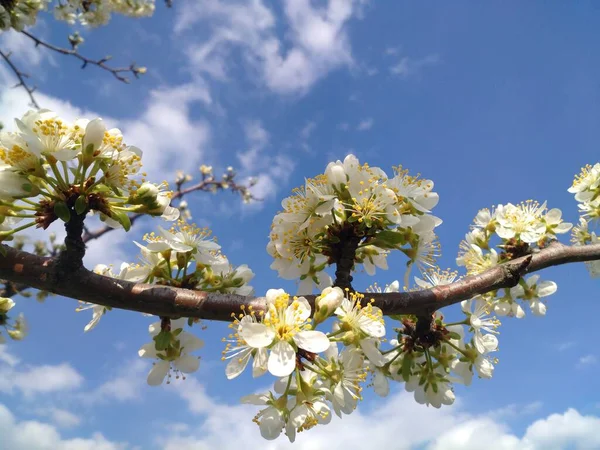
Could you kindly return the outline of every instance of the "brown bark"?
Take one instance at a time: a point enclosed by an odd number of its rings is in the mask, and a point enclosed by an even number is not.
[[[240,312],[241,305],[252,306],[256,311],[264,308],[265,297],[249,297],[232,294],[211,293],[117,280],[98,275],[84,268],[74,271],[66,280],[61,275],[55,259],[35,255],[5,246],[6,256],[0,256],[0,278],[22,285],[26,285],[67,297],[115,308],[148,313],[163,317],[189,317],[227,321],[231,319],[231,314]],[[451,284],[420,291],[396,293],[370,293],[365,296],[375,299],[375,305],[381,308],[386,315],[401,314],[414,314],[421,315],[481,294],[501,288],[514,286],[522,275],[538,271],[547,267],[569,263],[596,260],[600,259],[600,244],[581,246],[567,246],[554,241],[547,247],[534,254],[515,259],[474,276],[469,276]],[[313,305],[315,296],[305,296]]]

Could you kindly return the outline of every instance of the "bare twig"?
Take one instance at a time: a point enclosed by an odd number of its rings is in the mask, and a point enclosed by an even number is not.
[[[46,42],[25,30],[24,29],[21,33],[33,40],[36,46],[40,46],[61,54],[71,56],[82,61],[82,69],[90,65],[94,65],[113,74],[114,77],[120,81],[125,83],[129,83],[129,79],[121,74],[131,72],[137,79],[142,71],[133,63],[127,67],[114,68],[109,66],[106,63],[112,58],[109,56],[96,60],[83,56],[75,49],[62,48]]]
[[[183,189],[181,184],[177,182],[176,189],[173,193],[172,200],[178,199],[180,200],[187,194],[198,191],[209,192],[215,189],[225,189],[222,185],[223,182],[212,178],[207,178],[196,184]],[[85,243],[98,238],[114,229],[113,227],[105,226],[93,231],[89,231],[86,227],[83,237],[83,242]],[[236,183],[232,180],[227,181],[227,188],[233,192],[238,192],[244,195],[247,191],[247,187]],[[145,214],[138,213],[130,216],[131,225],[132,224]],[[257,201],[257,197],[250,196],[251,199]]]
[[[0,278],[19,284],[30,286],[60,295],[113,308],[143,312],[163,317],[188,317],[227,321],[231,319],[231,314],[240,312],[242,306],[252,306],[257,312],[265,309],[265,297],[249,297],[237,295],[202,292],[157,285],[136,283],[100,276],[84,268],[73,271],[66,280],[58,271],[56,259],[38,256],[5,246],[6,256],[0,258]],[[454,283],[419,291],[396,293],[369,293],[364,295],[374,299],[374,305],[380,307],[385,315],[406,314],[423,315],[480,294],[515,285],[522,275],[538,271],[547,267],[582,261],[600,260],[600,244],[581,246],[566,246],[556,241],[537,253],[521,257],[495,267],[477,275],[466,277]],[[315,295],[305,296],[314,306]]]
[[[11,69],[18,79],[19,83],[13,87],[23,87],[27,93],[31,101],[31,105],[38,109],[40,108],[33,94],[37,87],[30,87],[26,82],[26,78],[29,78],[29,75],[19,70],[14,63],[10,60],[11,53],[5,53],[0,50],[0,55]]]

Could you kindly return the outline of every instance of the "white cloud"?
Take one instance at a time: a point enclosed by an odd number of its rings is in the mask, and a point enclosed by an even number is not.
[[[283,184],[287,183],[290,175],[293,170],[295,165],[290,158],[282,154],[269,155],[265,150],[269,143],[270,137],[269,133],[265,130],[261,122],[257,120],[247,121],[244,125],[244,130],[249,149],[244,152],[239,152],[237,156],[240,162],[241,168],[241,176],[251,176],[256,177],[257,183],[249,189],[255,197],[264,200],[270,199],[274,197]],[[265,206],[263,201],[249,203],[248,207],[254,210],[262,209]]]
[[[413,59],[409,57],[402,57],[398,63],[390,67],[390,72],[395,75],[405,78],[411,76],[416,75],[425,67],[436,65],[441,61],[439,55],[434,54],[418,59]]]
[[[42,62],[46,62],[55,67],[58,65],[54,54],[47,49],[36,46],[33,40],[21,33],[13,29],[9,29],[0,33],[0,42],[3,52],[11,52],[11,58],[16,64],[19,69],[29,75],[29,84],[36,85],[35,80],[44,79],[47,77],[47,72],[38,69]],[[43,19],[36,22],[35,35],[40,38],[45,39],[50,29]]]
[[[81,417],[66,410],[54,407],[49,407],[47,408],[38,408],[34,410],[37,415],[48,418],[57,426],[60,428],[72,428],[79,425],[81,422]]]
[[[300,133],[300,135],[303,139],[307,139],[311,136],[317,125],[315,121],[310,121],[306,123],[306,124],[302,129]]]
[[[233,1],[206,0],[202,1],[188,1],[178,15],[175,27],[176,34],[195,29],[193,26],[201,22],[208,23],[211,29],[211,36],[201,42],[192,42],[185,48],[191,65],[190,70],[195,73],[202,72],[209,74],[212,78],[223,81],[228,79],[230,68],[227,61],[234,50],[241,50],[244,61],[267,87],[275,92],[285,94],[304,93],[318,80],[336,68],[353,63],[347,29],[347,23],[351,18],[359,15],[362,1],[348,0],[328,0],[323,6],[314,6],[310,0],[286,0],[283,5],[285,24],[285,41],[278,38],[275,14],[261,0]]]
[[[166,450],[176,450],[218,448],[222,450],[237,449],[242,441],[247,448],[262,448],[270,450],[348,450],[368,448],[376,448],[444,450],[534,450],[587,449],[600,448],[600,418],[593,416],[584,416],[573,409],[533,421],[521,438],[512,432],[505,421],[518,419],[521,424],[523,415],[536,413],[541,405],[538,401],[517,407],[513,405],[476,416],[465,412],[462,404],[458,401],[453,407],[438,409],[428,408],[416,403],[410,393],[402,392],[380,400],[369,410],[363,406],[352,414],[340,420],[335,416],[328,426],[320,426],[300,434],[294,444],[288,443],[285,435],[272,442],[262,440],[257,426],[250,420],[260,408],[246,405],[232,405],[222,404],[209,396],[202,385],[195,378],[188,378],[185,383],[171,387],[187,404],[189,412],[205,417],[200,425],[195,418],[188,423],[169,428],[169,432],[156,437],[156,442]]]
[[[110,378],[105,382],[91,391],[80,393],[80,398],[83,403],[92,404],[122,402],[141,399],[142,390],[147,388],[146,381],[146,375],[150,368],[144,360],[136,359],[121,365],[119,370]]]
[[[565,341],[567,342],[562,342],[556,346],[556,347],[558,351],[564,351],[572,347],[577,343],[573,341]]]
[[[2,383],[0,383],[0,392],[11,393],[17,390],[21,392],[27,397],[32,397],[37,394],[44,394],[61,391],[76,390],[83,384],[83,376],[68,363],[63,363],[56,365],[49,365],[31,366],[20,369],[17,365],[13,366],[7,365],[0,365],[0,379],[2,379]]]
[[[126,444],[108,441],[101,433],[95,433],[89,438],[83,438],[63,439],[58,431],[55,427],[48,424],[36,421],[18,421],[8,408],[0,403],[0,432],[2,448],[13,450],[117,450],[126,448]]]
[[[589,354],[579,358],[578,362],[578,366],[581,367],[588,366],[596,364],[598,360],[596,356],[591,354]]]
[[[363,120],[358,124],[357,129],[359,131],[366,131],[372,128],[372,127],[374,123],[374,119],[372,118],[368,118]]]
[[[0,345],[0,362],[4,362],[6,364],[11,367],[13,367],[18,364],[20,360],[15,356],[9,353],[7,345]]]

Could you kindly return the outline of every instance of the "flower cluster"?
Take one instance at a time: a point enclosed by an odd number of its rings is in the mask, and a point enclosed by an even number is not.
[[[330,163],[324,173],[312,179],[307,179],[303,187],[295,189],[292,196],[282,200],[283,212],[276,215],[273,221],[267,251],[275,260],[271,266],[284,279],[300,279],[299,293],[311,293],[315,285],[321,289],[332,284],[332,280],[323,270],[333,263],[351,270],[355,264],[362,264],[367,273],[374,274],[376,267],[387,269],[387,256],[390,249],[399,249],[407,255],[411,264],[416,263],[420,266],[431,266],[435,260],[439,247],[433,230],[442,221],[429,213],[438,202],[439,196],[433,191],[433,181],[411,176],[400,167],[394,168],[394,177],[389,178],[382,169],[359,163],[355,155],[349,155],[344,160]]]
[[[296,433],[330,421],[332,409],[339,416],[351,413],[356,407],[370,364],[380,368],[386,361],[379,349],[385,330],[382,313],[369,302],[363,302],[363,295],[357,294],[345,295],[342,289],[328,287],[316,298],[315,318],[311,321],[311,306],[304,297],[291,297],[281,289],[270,289],[266,296],[266,311],[257,313],[250,308],[237,315],[231,325],[232,331],[223,354],[223,360],[229,360],[225,373],[229,379],[239,376],[252,360],[252,376],[259,376],[268,372],[279,378],[274,388],[274,393],[244,397],[243,402],[267,406],[254,417],[263,437],[267,439],[276,439],[284,428],[289,439],[293,442]],[[333,331],[326,334],[314,328],[325,320],[333,314],[338,318],[333,326]],[[338,354],[338,343],[347,346]]]
[[[71,123],[49,110],[32,111],[16,121],[18,132],[0,132],[0,241],[10,239],[14,233],[32,226],[45,229],[58,218],[68,223],[73,216],[85,217],[88,212],[98,213],[101,219],[111,226],[129,229],[130,221],[127,213],[142,213],[161,216],[169,220],[175,220],[179,215],[179,210],[170,206],[171,193],[167,189],[166,183],[156,184],[145,181],[141,160],[142,153],[139,148],[125,145],[120,129],[106,129],[103,119],[78,119]]]
[[[111,14],[115,13],[124,15],[130,17],[147,17],[153,15],[155,8],[155,0],[61,0],[54,10],[54,15],[56,19],[72,24],[78,22],[84,25],[95,27],[105,25],[110,21]]]
[[[545,203],[541,205],[533,201],[527,201],[516,205],[511,204],[501,205],[492,210],[483,209],[478,212],[470,231],[460,245],[460,252],[456,261],[459,266],[465,266],[469,275],[480,273],[502,263],[531,253],[545,246],[559,234],[567,233],[573,225],[562,221],[562,212],[556,208],[547,210]],[[553,281],[539,281],[539,275],[520,280],[517,286],[489,292],[483,296],[492,310],[500,316],[524,317],[525,313],[518,300],[528,303],[533,315],[545,315],[546,307],[541,299],[554,293],[557,288]],[[496,246],[500,252],[494,248],[493,236],[500,237],[499,242]]]
[[[572,235],[572,241],[574,245],[579,245],[596,244],[600,242],[595,231],[591,230],[591,226],[597,225],[600,215],[600,163],[596,163],[594,166],[588,165],[582,168],[581,172],[575,178],[572,185],[567,191],[574,194],[581,214],[578,225],[573,228]],[[600,261],[590,261],[585,263],[592,277],[600,277]]]
[[[390,348],[382,350],[386,330],[381,310],[373,305],[373,300],[366,301],[363,294],[345,292],[337,287],[327,287],[316,297],[314,315],[311,321],[311,307],[304,297],[291,297],[281,289],[268,291],[266,295],[266,309],[257,313],[253,308],[243,308],[242,313],[233,316],[232,332],[227,339],[222,359],[228,361],[226,372],[228,380],[238,377],[250,363],[253,377],[258,377],[268,372],[278,378],[271,392],[244,397],[241,402],[263,406],[254,419],[265,439],[276,439],[283,431],[292,443],[297,433],[330,421],[333,412],[340,417],[355,410],[369,375],[375,392],[382,397],[388,395],[391,381],[404,382],[406,391],[413,392],[417,401],[437,408],[454,403],[453,381],[469,385],[475,372],[482,378],[491,378],[496,360],[490,356],[498,348],[497,331],[498,321],[489,315],[489,307],[484,299],[475,299],[463,302],[462,306],[467,318],[461,322],[446,324],[442,315],[437,314],[431,317],[399,316],[403,327],[397,329],[397,338],[390,340]],[[416,278],[418,286],[425,288],[453,282],[457,273],[430,269],[424,279]],[[315,328],[333,315],[332,332],[324,333]],[[385,288],[384,292],[396,292],[399,285],[397,281]],[[465,338],[465,327],[473,334],[469,342]],[[427,327],[420,326],[425,319]]]
[[[220,247],[211,236],[211,231],[180,220],[168,230],[159,227],[159,234],[152,233],[145,235],[146,246],[135,242],[140,250],[139,263],[123,263],[118,274],[112,272],[112,268],[101,264],[96,266],[94,270],[98,274],[127,281],[149,283],[211,292],[232,293],[243,295],[251,295],[254,289],[247,284],[255,275],[246,264],[236,267],[232,266],[225,255],[220,252]],[[81,301],[77,311],[92,309],[92,320],[85,326],[85,332],[93,329],[110,308]]]
[[[0,297],[0,327],[4,328],[7,335],[14,340],[22,340],[25,336],[27,329],[23,314],[20,314],[15,320],[11,322],[8,316],[9,311],[15,306],[15,302],[11,298]],[[0,344],[5,344],[5,338],[0,331]]]
[[[8,30],[9,28],[13,28],[18,31],[22,30],[27,26],[35,25],[37,14],[41,11],[46,10],[48,4],[51,0],[13,0],[11,1],[0,2],[0,31]]]

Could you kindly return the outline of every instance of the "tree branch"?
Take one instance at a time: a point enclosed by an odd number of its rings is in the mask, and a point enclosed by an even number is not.
[[[125,83],[129,83],[129,79],[121,74],[131,72],[137,79],[142,70],[133,63],[127,67],[114,68],[105,64],[110,58],[109,56],[96,60],[84,56],[78,53],[76,49],[71,49],[59,47],[44,41],[25,30],[24,29],[21,33],[33,40],[36,46],[40,46],[61,54],[71,56],[82,61],[82,69],[90,65],[94,65],[113,74],[114,77],[120,81]]]
[[[0,278],[60,295],[109,307],[148,313],[163,317],[188,317],[227,321],[231,320],[231,314],[241,312],[241,306],[252,306],[256,311],[265,310],[265,298],[203,292],[156,285],[129,282],[98,275],[84,268],[74,271],[67,280],[61,279],[55,258],[41,257],[5,246],[6,256],[0,258]],[[490,291],[514,286],[522,275],[538,271],[547,267],[582,261],[600,260],[600,244],[581,246],[567,246],[555,241],[535,254],[524,256],[495,267],[477,275],[466,277],[454,283],[425,290],[399,293],[367,293],[365,298],[374,298],[374,305],[382,309],[385,315],[406,314],[422,315]],[[314,306],[315,295],[306,295],[307,300]]]
[[[19,70],[15,65],[10,59],[11,53],[5,53],[0,50],[0,55],[11,69],[18,79],[19,83],[13,87],[23,87],[27,93],[31,101],[32,106],[38,109],[41,108],[33,95],[36,89],[35,87],[31,87],[27,84],[25,79],[30,77],[29,75]]]
[[[181,183],[177,183],[177,188],[173,193],[172,200],[181,199],[186,195],[193,192],[198,191],[208,192],[214,189],[225,189],[222,184],[224,182],[210,178],[209,178],[203,180],[196,184],[183,189]],[[93,231],[89,231],[86,227],[83,237],[83,242],[86,243],[92,240],[96,239],[115,229],[109,226],[105,226]],[[243,195],[249,190],[246,186],[238,184],[231,180],[227,182],[227,189],[229,189],[233,192],[238,192]],[[142,216],[147,214],[137,213],[129,216],[132,225]],[[250,194],[250,199],[256,201],[260,200]]]

